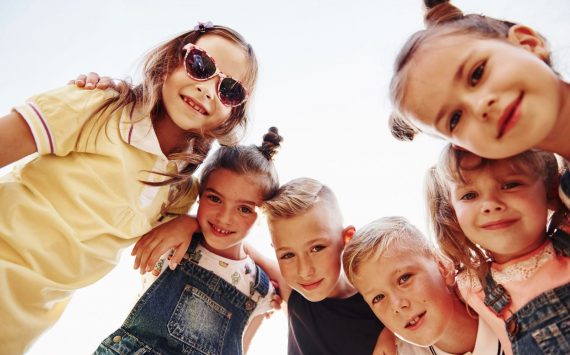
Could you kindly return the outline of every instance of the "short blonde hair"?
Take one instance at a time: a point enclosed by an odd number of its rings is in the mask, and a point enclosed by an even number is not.
[[[433,257],[441,260],[445,260],[445,258],[429,239],[427,239],[419,229],[409,222],[406,218],[398,216],[389,216],[380,218],[369,223],[357,231],[345,248],[342,256],[343,266],[348,280],[353,284],[360,265],[374,253],[383,254],[396,248],[400,249],[412,250],[423,255]]]
[[[290,218],[304,214],[316,204],[320,201],[325,201],[327,205],[339,211],[337,200],[333,192],[329,187],[314,179],[308,178],[297,178],[281,186],[273,198],[263,203],[262,208],[266,214],[269,221],[273,219],[279,219]]]

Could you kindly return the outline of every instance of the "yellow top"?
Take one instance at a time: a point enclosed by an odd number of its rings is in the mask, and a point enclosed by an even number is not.
[[[0,179],[0,251],[0,354],[22,353],[28,344],[59,317],[72,290],[92,284],[106,274],[116,265],[120,251],[157,225],[162,205],[168,200],[169,186],[151,187],[139,181],[159,181],[164,178],[147,171],[175,171],[178,162],[170,161],[162,153],[150,119],[135,111],[131,118],[129,107],[113,112],[107,126],[98,125],[96,120],[89,120],[77,145],[76,141],[83,125],[104,101],[116,94],[112,91],[83,90],[68,86],[33,97],[24,105],[16,108],[30,126],[38,149],[37,157]],[[176,205],[175,212],[186,213],[197,198],[197,183],[193,183],[190,193]],[[98,134],[98,127],[104,127]]]

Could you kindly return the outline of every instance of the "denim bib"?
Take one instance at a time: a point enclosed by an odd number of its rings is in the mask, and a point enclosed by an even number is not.
[[[570,283],[542,293],[516,312],[504,322],[512,346],[513,354],[570,354]],[[484,289],[485,295],[484,304],[499,316],[511,303],[511,299],[507,290],[493,279],[489,270],[485,277],[486,284]],[[561,229],[552,228],[548,234],[557,253],[566,256],[570,256],[570,236]]]
[[[256,265],[257,270],[255,283],[252,287],[252,296],[245,295],[232,285],[211,271],[204,269],[192,260],[196,248],[203,236],[195,233],[188,251],[189,258],[181,263],[174,271],[167,269],[149,288],[138,301],[121,327],[105,339],[94,354],[177,354],[238,355],[242,354],[242,339],[246,324],[257,304],[254,299],[267,296],[269,289],[269,279],[266,273]]]

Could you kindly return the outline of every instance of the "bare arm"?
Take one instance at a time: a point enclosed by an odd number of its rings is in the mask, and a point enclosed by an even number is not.
[[[372,355],[397,355],[397,350],[395,342],[396,339],[394,334],[387,328],[384,328],[380,333],[378,338]]]
[[[254,317],[247,328],[244,335],[243,342],[244,353],[247,353],[253,337],[259,328],[264,319],[264,315],[261,314]]]
[[[36,144],[31,131],[28,125],[24,119],[19,113],[12,111],[7,115],[0,118],[0,142],[2,142],[2,148],[0,151],[0,167],[5,166],[33,153],[37,151]]]

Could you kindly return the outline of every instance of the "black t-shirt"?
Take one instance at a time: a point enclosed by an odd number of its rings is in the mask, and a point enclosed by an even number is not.
[[[293,290],[287,303],[288,311],[288,355],[371,355],[383,325],[375,316],[360,294],[355,295],[345,299],[338,299],[328,298],[318,302],[310,302],[297,292]]]

